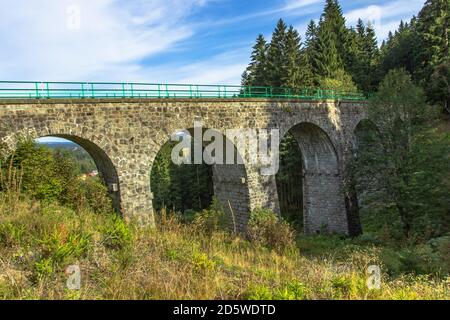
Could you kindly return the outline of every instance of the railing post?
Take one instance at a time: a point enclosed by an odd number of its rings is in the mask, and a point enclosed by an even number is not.
[[[81,83],[81,95],[83,99],[85,95],[84,92],[84,83]]]
[[[168,86],[166,83],[165,88],[166,94],[166,98],[169,98],[169,93]]]
[[[91,83],[91,97],[94,98],[95,98],[94,85],[94,83]]]
[[[192,85],[189,85],[189,97],[192,98],[193,98],[192,93]]]
[[[36,94],[36,98],[39,99],[39,91],[38,82],[36,82],[35,85]]]
[[[122,95],[124,99],[125,97],[125,83],[122,83]]]
[[[49,84],[50,83],[46,82],[46,86],[47,98],[50,98]]]
[[[227,98],[227,92],[225,84],[223,87],[224,87],[224,98]]]
[[[131,96],[133,99],[134,95],[134,90],[133,83],[130,84],[131,90]]]
[[[160,84],[158,84],[157,87],[158,94],[158,98],[161,98],[161,93]]]

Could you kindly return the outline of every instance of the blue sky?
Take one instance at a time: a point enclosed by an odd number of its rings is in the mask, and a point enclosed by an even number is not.
[[[309,19],[319,19],[325,0],[109,0],[0,0],[1,7],[0,16],[0,80],[80,81],[131,81],[215,84],[238,84],[242,72],[248,63],[251,48],[258,33],[263,33],[268,39],[279,17],[296,27],[302,36]],[[379,41],[386,37],[389,30],[394,30],[401,19],[408,20],[423,6],[424,0],[340,0],[349,26],[355,24],[358,17],[374,23]]]

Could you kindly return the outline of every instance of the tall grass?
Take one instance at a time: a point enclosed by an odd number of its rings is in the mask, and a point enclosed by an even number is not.
[[[296,247],[283,250],[272,250],[260,244],[250,242],[229,232],[214,230],[205,234],[204,228],[182,223],[174,213],[164,213],[157,228],[139,228],[132,223],[128,224],[113,214],[96,214],[88,210],[75,211],[54,203],[40,203],[24,198],[17,200],[14,210],[2,210],[0,217],[0,298],[7,299],[444,299],[448,298],[449,279],[434,279],[424,276],[402,276],[391,278],[383,272],[381,290],[370,290],[367,286],[367,267],[372,264],[382,265],[377,248],[352,249],[343,260],[331,255],[326,256],[306,256]],[[81,269],[81,289],[72,291],[66,288],[66,266],[78,264]],[[0,208],[7,208],[6,197],[0,197]]]
[[[21,194],[22,185],[23,169],[13,166],[14,153],[8,161],[2,157],[1,148],[0,150],[0,196],[2,201],[0,201],[0,212],[3,212],[7,210],[15,210],[17,205],[18,205]],[[7,161],[6,165],[2,164],[6,161]]]

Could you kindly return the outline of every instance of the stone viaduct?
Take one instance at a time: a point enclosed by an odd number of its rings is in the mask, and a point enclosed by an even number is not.
[[[159,150],[176,130],[192,128],[195,120],[201,120],[204,127],[223,132],[227,129],[279,129],[281,138],[289,130],[298,141],[303,160],[304,227],[306,234],[324,231],[351,234],[357,230],[357,205],[345,187],[346,165],[352,154],[355,127],[367,116],[366,102],[329,100],[315,101],[279,99],[233,98],[161,99],[146,99],[132,98],[106,99],[0,99],[0,142],[13,149],[19,136],[25,135],[33,138],[49,136],[62,137],[77,143],[90,153],[108,185],[116,209],[127,219],[136,218],[153,223],[152,192],[150,173],[153,162]],[[214,193],[228,211],[231,206],[240,230],[244,230],[251,210],[262,207],[279,211],[275,176],[261,175],[259,166],[245,163],[240,165],[214,165],[213,170]]]

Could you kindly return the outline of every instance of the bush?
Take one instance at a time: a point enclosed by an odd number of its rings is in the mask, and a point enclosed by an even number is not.
[[[182,221],[186,223],[190,223],[194,221],[196,213],[195,210],[191,209],[188,209],[184,211],[182,217]]]
[[[226,228],[228,224],[228,220],[226,215],[223,209],[216,199],[213,199],[212,205],[207,209],[202,210],[201,212],[195,215],[193,223],[196,229],[200,232],[210,235],[215,231],[227,229]]]
[[[449,244],[445,242],[445,236],[443,240],[438,239],[434,239],[426,244],[395,249],[386,248],[381,251],[381,258],[387,269],[391,275],[408,274],[424,275],[429,274],[440,276],[444,276],[450,273],[448,248]]]
[[[259,209],[252,212],[248,224],[248,236],[252,242],[259,244],[278,251],[283,251],[284,249],[292,247],[294,245],[295,233],[294,229],[285,221],[277,216],[274,212],[266,209]]]
[[[291,282],[281,284],[281,285],[275,288],[270,288],[264,285],[260,285],[252,286],[248,289],[246,293],[245,298],[249,300],[303,300],[308,298],[310,294],[310,289],[303,283],[296,280],[292,280]]]
[[[102,213],[109,214],[113,211],[111,198],[108,195],[108,190],[105,184],[98,178],[94,177],[83,180],[78,180],[68,186],[67,191],[61,196],[63,204],[72,207],[77,210],[80,210],[84,208],[89,208],[96,213]]]
[[[215,270],[214,269],[216,265],[216,262],[212,260],[204,253],[201,253],[195,252],[192,258],[192,262],[194,269],[194,271],[199,272],[203,272]]]
[[[107,247],[113,249],[121,249],[126,247],[131,244],[132,237],[131,236],[131,232],[129,228],[122,218],[118,216],[114,216],[111,222],[106,226],[102,228],[103,240],[103,244]]]
[[[89,208],[98,213],[107,213],[112,212],[112,203],[109,197],[107,188],[101,179],[95,178],[89,178],[84,181],[79,178],[80,171],[77,164],[70,154],[52,150],[31,140],[25,140],[19,142],[14,153],[7,156],[7,160],[0,163],[0,181],[6,180],[1,177],[12,172],[20,173],[20,191],[35,199],[46,202],[57,202],[63,205],[70,207],[79,211],[84,208]],[[8,188],[3,181],[0,186],[0,191],[4,191]],[[3,170],[6,174],[2,174]]]
[[[327,78],[323,78],[320,82],[319,86],[322,88],[343,92],[350,93],[354,93],[358,92],[357,87],[354,83],[351,76],[341,69],[340,69],[331,77]]]
[[[304,284],[298,281],[294,280],[286,285],[279,289],[275,290],[274,299],[277,300],[303,300],[307,298],[310,292],[309,288]]]

